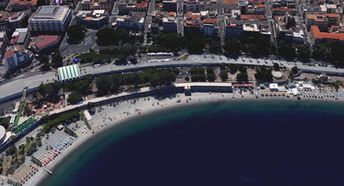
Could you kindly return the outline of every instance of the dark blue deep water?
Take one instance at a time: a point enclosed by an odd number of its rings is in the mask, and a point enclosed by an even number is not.
[[[329,103],[282,101],[264,102],[246,101],[244,102],[212,103],[185,107],[158,112],[129,121],[100,135],[89,141],[70,155],[55,171],[54,175],[48,177],[41,185],[88,186],[104,185],[127,186],[344,186],[344,104]]]

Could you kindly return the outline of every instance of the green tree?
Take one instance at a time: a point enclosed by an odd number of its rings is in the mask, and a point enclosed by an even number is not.
[[[69,94],[67,101],[72,104],[76,104],[82,101],[83,100],[81,95],[80,94],[76,92],[71,92],[73,93]]]
[[[299,45],[298,47],[297,45],[297,55],[298,59],[300,59],[302,61],[308,61],[310,57],[311,53],[310,49],[309,48],[309,47],[303,45]]]
[[[260,34],[253,34],[251,35],[243,38],[241,42],[242,44],[242,50],[247,53],[253,56],[257,57],[269,55],[271,52],[271,44],[269,39]]]
[[[50,65],[54,68],[62,67],[63,65],[63,59],[59,51],[57,50],[55,50],[52,56],[52,65]]]
[[[269,69],[265,67],[261,67],[257,69],[256,70],[255,77],[258,82],[271,82],[273,80],[271,72],[271,69]]]
[[[97,88],[97,95],[99,96],[103,96],[108,94],[111,89],[111,85],[112,85],[110,78],[106,77],[100,77],[98,78],[97,78],[95,83]]]
[[[206,78],[204,68],[191,68],[190,72],[189,72],[191,75],[191,81],[194,82],[205,82],[206,80]]]
[[[105,27],[101,29],[96,33],[97,38],[96,41],[99,46],[107,46],[114,45],[118,45],[122,44],[119,42],[127,42],[130,40],[129,33],[125,31],[121,30],[115,30],[111,28]]]
[[[287,60],[293,60],[295,58],[296,54],[295,47],[290,44],[283,41],[280,41],[278,45],[278,54]]]
[[[76,44],[81,43],[81,42],[84,38],[85,37],[86,29],[81,26],[82,25],[77,24],[75,25],[71,25],[67,30],[68,39],[67,41],[72,44]]]
[[[227,70],[223,69],[225,70],[221,70],[220,73],[221,82],[222,81],[224,82],[227,81],[228,77],[228,73]]]
[[[313,47],[312,57],[317,60],[326,60],[326,58],[327,58],[330,51],[329,50],[330,46],[329,48],[328,44],[320,44]]]
[[[228,65],[229,71],[231,74],[235,74],[238,70],[238,65],[234,64],[230,64]]]
[[[214,72],[214,69],[210,67],[208,67],[207,70],[207,80],[210,82],[214,82],[216,80],[216,76]]]
[[[13,155],[17,153],[17,148],[13,145],[10,146],[10,148],[9,146],[5,152],[7,156]]]
[[[291,70],[291,74],[294,75],[296,75],[298,73],[299,69],[298,70],[297,66],[294,66]]]
[[[237,56],[241,54],[241,44],[239,40],[233,39],[231,40],[226,40],[224,47],[223,47],[225,51],[225,54],[231,56]]]
[[[279,64],[275,63],[273,63],[273,67],[274,71],[279,71],[280,69],[280,68]]]
[[[334,84],[335,89],[338,91],[341,86],[343,86],[343,83],[341,81],[337,80],[336,80]]]
[[[163,33],[159,35],[158,40],[159,45],[161,45],[163,47],[172,51],[178,51],[180,49],[181,39],[178,35],[177,33]]]
[[[0,125],[4,127],[6,130],[9,126],[10,121],[10,117],[3,117],[5,118],[0,118]]]
[[[207,44],[209,48],[209,52],[214,54],[218,54],[222,53],[220,38],[216,37],[214,38],[209,38],[205,39],[205,43]]]
[[[339,67],[340,67],[344,66],[344,48],[343,44],[335,42],[334,42],[330,44],[331,52],[331,63],[336,66]]]
[[[188,34],[184,36],[183,41],[183,42],[189,53],[198,54],[203,53],[203,50],[205,46],[202,35],[197,34]]]
[[[42,66],[41,65],[40,70],[45,72],[46,71],[52,70],[51,69],[51,65],[49,59],[50,58],[46,55],[42,55],[41,57],[40,55],[39,61]]]
[[[244,72],[242,72],[238,73],[236,77],[238,82],[247,82],[248,80],[248,76],[246,71]]]

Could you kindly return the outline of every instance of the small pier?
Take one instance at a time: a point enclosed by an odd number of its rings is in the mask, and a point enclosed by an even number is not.
[[[53,172],[47,168],[45,167],[43,167],[44,170],[51,175],[53,174]]]

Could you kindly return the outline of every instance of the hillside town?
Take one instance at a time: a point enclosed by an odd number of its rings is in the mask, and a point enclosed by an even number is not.
[[[340,1],[302,0],[79,0],[2,0],[0,4],[0,104],[0,185],[37,185],[42,177],[53,174],[53,167],[75,148],[95,134],[131,117],[164,108],[206,101],[251,100],[280,100],[307,101],[312,100],[334,102],[344,102],[344,24],[343,13],[344,3]]]

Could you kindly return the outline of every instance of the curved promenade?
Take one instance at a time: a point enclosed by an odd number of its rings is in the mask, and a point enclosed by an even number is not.
[[[160,62],[145,62],[134,65],[118,66],[111,64],[102,65],[98,67],[90,66],[81,66],[81,76],[89,75],[100,76],[109,74],[127,72],[141,70],[147,68],[161,68],[174,67],[197,66],[205,66],[225,64],[236,64],[258,66],[273,66],[274,62],[282,66],[289,68],[296,66],[305,72],[320,73],[324,73],[334,75],[344,75],[344,69],[336,68],[330,65],[325,67],[317,65],[311,66],[304,63],[298,62],[291,62],[283,60],[263,59],[250,58],[244,57],[240,57],[236,59],[230,59],[224,56],[220,56],[210,55],[206,56],[202,55],[190,55],[187,59],[181,60],[175,60]],[[18,78],[6,83],[0,85],[0,103],[4,102],[20,97],[22,90],[26,87],[28,87],[28,91],[34,91],[42,83],[48,83],[57,80],[56,72],[46,72],[48,73],[40,74],[24,78]]]

